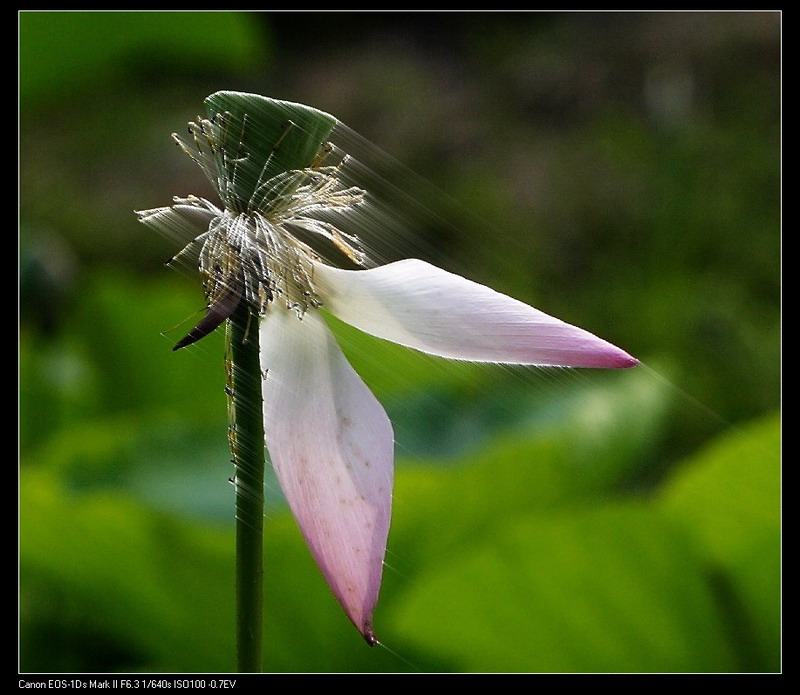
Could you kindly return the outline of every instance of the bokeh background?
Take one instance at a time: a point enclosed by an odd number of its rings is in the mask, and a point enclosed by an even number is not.
[[[398,457],[395,514],[376,629],[385,647],[367,649],[329,594],[270,480],[266,524],[266,670],[276,672],[767,672],[780,670],[780,181],[781,15],[775,12],[519,13],[230,13],[22,12],[19,16],[20,159],[19,336],[20,670],[55,672],[226,672],[234,669],[232,504],[221,334],[175,354],[169,348],[203,304],[197,277],[163,268],[176,245],[138,224],[132,211],[169,204],[172,196],[208,192],[201,174],[168,137],[200,112],[205,95],[231,88],[309,104],[334,114],[369,142],[378,165],[396,160],[409,168],[397,181],[434,212],[412,232],[432,259],[605,337],[643,360],[643,367],[621,373],[469,367],[421,357],[339,328],[342,345],[395,421]],[[418,189],[415,174],[442,190]]]

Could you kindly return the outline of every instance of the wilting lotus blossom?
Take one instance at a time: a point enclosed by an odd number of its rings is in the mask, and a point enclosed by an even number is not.
[[[244,146],[245,137],[231,138],[231,123],[246,124],[249,117],[223,112],[189,125],[190,139],[173,138],[202,167],[224,202],[223,209],[200,197],[175,198],[173,206],[138,212],[141,221],[162,229],[179,230],[194,239],[181,253],[199,245],[199,267],[205,279],[207,315],[175,348],[185,346],[204,336],[229,317],[240,301],[250,302],[259,313],[266,446],[286,498],[309,547],[331,589],[349,617],[369,643],[375,643],[371,617],[378,598],[391,515],[393,472],[393,429],[383,408],[348,362],[324,320],[323,310],[370,335],[433,355],[460,360],[514,364],[623,369],[638,362],[616,346],[506,295],[415,258],[362,269],[341,269],[325,261],[310,247],[309,237],[327,243],[359,267],[367,264],[358,239],[342,230],[348,214],[364,202],[366,191],[342,183],[338,166],[323,166],[314,158],[308,166],[267,176],[269,156],[254,164],[255,155]],[[249,162],[252,174],[246,198],[236,184],[237,171],[245,172]],[[341,226],[321,217],[320,213],[340,213]]]

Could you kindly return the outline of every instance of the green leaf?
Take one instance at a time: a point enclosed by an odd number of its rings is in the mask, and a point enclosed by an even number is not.
[[[155,410],[170,416],[180,415],[186,419],[219,417],[225,410],[222,330],[210,336],[196,350],[171,352],[179,322],[192,321],[195,313],[204,306],[201,290],[168,274],[156,281],[146,282],[121,274],[97,273],[85,281],[79,310],[72,318],[70,328],[75,340],[83,342],[83,349],[94,366],[103,414]]]
[[[706,544],[712,557],[723,564],[733,562],[766,534],[778,535],[780,531],[780,416],[774,415],[744,427],[735,429],[683,463],[663,489],[662,504],[665,510],[694,530]]]
[[[212,422],[193,421],[179,418],[166,418],[161,415],[130,415],[95,419],[75,423],[49,439],[26,459],[26,466],[37,466],[57,474],[71,489],[83,492],[114,489],[158,509],[186,517],[224,523],[233,522],[233,490],[227,481],[233,472],[223,416]]]
[[[535,511],[587,505],[611,495],[636,471],[658,437],[667,406],[664,390],[644,373],[625,372],[599,384],[578,385],[567,395],[551,395],[540,401],[507,391],[501,393],[517,410],[515,426],[487,433],[483,442],[469,453],[442,466],[400,465],[395,488],[395,510],[390,546],[406,574],[459,548],[461,544],[490,532],[501,519]],[[452,418],[464,418],[457,411]],[[446,432],[447,422],[439,426]]]
[[[733,629],[741,636],[739,649],[751,670],[777,671],[780,667],[781,565],[781,499],[780,420],[779,415],[771,415],[747,426],[733,430],[685,462],[663,489],[660,504],[664,511],[697,537],[717,572]]]
[[[161,59],[174,67],[191,66],[192,70],[224,67],[241,70],[264,57],[264,39],[255,17],[242,12],[128,12],[106,11],[91,12],[73,11],[62,12],[22,11],[19,16],[20,60],[20,96],[23,101],[39,98],[57,97],[88,84],[120,79],[127,61],[157,61]]]
[[[230,672],[234,667],[234,540],[232,530],[181,520],[155,510],[117,492],[72,490],[48,471],[25,469],[20,488],[20,667],[26,671],[67,672]],[[368,648],[342,612],[314,563],[290,514],[270,513],[265,525],[265,670],[283,672],[357,672],[406,670],[408,666],[389,650]]]
[[[391,635],[447,660],[453,670],[471,672],[715,672],[736,669],[736,662],[700,559],[695,555],[686,537],[658,513],[639,504],[624,504],[563,514],[531,515],[496,525],[494,531],[417,577],[406,596],[396,599],[390,611]]]
[[[138,670],[229,671],[232,667],[233,540],[229,532],[185,524],[141,506],[118,493],[68,494],[53,477],[40,471],[26,471],[20,489],[21,668],[52,671],[54,662],[68,670],[89,671]],[[115,647],[98,655],[80,649],[83,635]],[[47,640],[55,632],[64,640]]]

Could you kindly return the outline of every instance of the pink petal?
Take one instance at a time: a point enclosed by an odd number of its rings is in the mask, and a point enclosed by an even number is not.
[[[319,312],[310,309],[301,320],[293,313],[274,304],[261,326],[261,364],[267,375],[263,387],[266,443],[282,489],[307,542],[332,591],[348,615],[370,644],[376,643],[372,628],[372,613],[378,597],[390,520],[393,477],[393,430],[381,405],[348,363]]]
[[[315,265],[315,278],[317,290],[327,309],[340,319],[369,334],[435,355],[471,361],[579,367],[632,367],[639,362],[624,351],[582,329],[575,327],[494,290],[416,259],[409,259],[366,270],[343,270],[320,264]]]

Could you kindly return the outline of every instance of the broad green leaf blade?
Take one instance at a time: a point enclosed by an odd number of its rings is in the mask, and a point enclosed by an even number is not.
[[[234,665],[233,537],[230,530],[173,518],[115,491],[79,491],[48,471],[27,469],[20,485],[20,666],[25,671],[58,672],[124,672],[181,673],[230,672]],[[410,667],[388,649],[368,649],[331,596],[309,554],[289,513],[272,514],[266,522],[265,554],[268,572],[265,670],[281,672],[336,672],[403,671]]]
[[[52,671],[54,662],[67,670],[107,671],[112,670],[226,672],[233,667],[233,649],[230,643],[233,627],[232,598],[232,541],[230,533],[179,521],[153,511],[118,493],[68,494],[56,478],[39,470],[26,472],[20,491],[20,575],[25,591],[20,600],[21,668]],[[110,655],[82,650],[80,642],[86,634],[114,647]],[[73,644],[52,643],[59,626],[69,631]]]
[[[737,664],[702,564],[684,535],[659,514],[643,506],[631,504],[556,515],[529,516],[496,528],[491,534],[417,578],[407,595],[394,600],[387,622],[396,637],[449,661],[454,671],[473,672],[712,672],[736,670]]]
[[[237,210],[245,210],[262,184],[286,172],[307,168],[314,163],[337,121],[334,117],[317,109],[300,104],[278,100],[258,95],[231,91],[221,91],[206,97],[205,104],[208,117],[221,125],[222,149],[216,153],[221,175],[226,176],[232,187],[229,199],[225,201],[227,206]],[[286,194],[286,189],[281,187],[281,193]]]
[[[780,417],[773,415],[724,436],[685,462],[665,487],[660,502],[663,509],[698,538],[723,583],[727,612],[740,637],[740,649],[751,671],[777,671],[780,667],[781,600],[781,502]]]
[[[659,438],[668,404],[663,390],[643,372],[631,372],[577,386],[566,395],[560,390],[543,396],[539,401],[529,396],[514,398],[511,389],[504,391],[505,407],[512,403],[519,422],[507,430],[484,432],[485,441],[461,458],[444,465],[401,467],[396,482],[394,522],[389,544],[397,563],[403,562],[403,574],[408,575],[492,531],[501,520],[537,511],[584,506],[615,493],[621,482],[633,476],[650,453],[653,441]],[[455,406],[451,418],[459,417],[475,429],[491,427]],[[449,426],[445,417],[437,414],[441,437],[446,436],[441,430]],[[482,416],[491,409],[485,404]],[[481,394],[470,396],[478,402]],[[393,581],[390,573],[384,581]],[[393,423],[399,418],[392,412]]]
[[[766,533],[771,533],[777,538],[780,531],[780,424],[778,416],[771,416],[762,421],[734,431],[686,461],[664,488],[662,498],[663,507],[673,516],[694,529],[707,545],[712,557],[725,564],[733,561]]]
[[[131,65],[171,66],[175,69],[202,72],[206,69],[244,71],[268,59],[268,51],[258,17],[245,12],[125,11],[21,11],[19,15],[20,79],[20,100],[26,105],[37,99],[51,103],[63,103],[58,101],[97,85],[110,85],[129,78]]]

